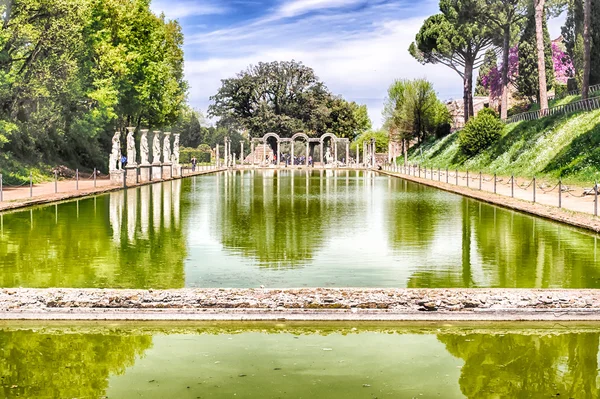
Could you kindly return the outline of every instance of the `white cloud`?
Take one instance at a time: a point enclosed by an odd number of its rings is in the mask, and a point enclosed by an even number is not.
[[[373,27],[371,32],[344,37],[338,35],[336,40],[324,40],[323,36],[319,40],[294,42],[284,46],[259,45],[250,53],[242,56],[214,57],[206,60],[186,61],[186,77],[190,83],[190,101],[206,111],[209,102],[208,97],[216,93],[220,85],[220,79],[231,77],[251,64],[255,64],[261,61],[290,60],[300,60],[306,65],[312,67],[333,93],[342,95],[349,100],[368,105],[370,116],[375,127],[382,126],[381,113],[387,89],[394,80],[400,78],[426,78],[433,82],[434,86],[443,98],[461,95],[462,80],[450,69],[440,65],[421,65],[408,54],[408,47],[422,23],[423,17],[387,22]]]
[[[462,97],[462,80],[454,71],[441,65],[421,65],[409,55],[408,48],[426,17],[438,11],[438,0],[428,0],[417,5],[420,9],[416,10],[408,3],[397,2],[379,3],[372,2],[370,7],[356,11],[343,11],[328,13],[318,13],[291,21],[274,21],[273,16],[278,12],[242,25],[200,34],[186,36],[186,58],[185,73],[190,85],[190,101],[193,106],[201,109],[205,112],[209,104],[209,97],[218,91],[221,79],[232,77],[254,63],[297,59],[312,68],[333,93],[341,95],[345,98],[368,106],[370,116],[375,128],[382,125],[381,113],[388,86],[397,78],[426,78],[431,81],[442,99]],[[323,0],[297,0],[286,4],[295,6],[287,12],[293,12],[331,5],[337,7],[358,2],[351,0],[335,0],[327,2]]]
[[[551,39],[553,40],[561,36],[561,27],[565,24],[566,18],[566,12],[563,12],[561,15],[555,18],[552,18],[548,20],[548,28]]]
[[[218,4],[207,2],[199,2],[190,0],[175,2],[171,0],[155,0],[151,2],[151,10],[157,14],[164,13],[168,19],[178,19],[191,16],[223,14],[229,10],[225,7]]]
[[[277,10],[276,15],[278,17],[292,17],[302,15],[314,11],[337,8],[351,6],[362,2],[365,0],[294,0],[284,4]]]

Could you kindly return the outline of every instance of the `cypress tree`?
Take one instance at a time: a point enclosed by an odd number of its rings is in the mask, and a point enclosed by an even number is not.
[[[525,27],[519,45],[519,73],[517,79],[517,88],[520,95],[525,98],[539,101],[539,80],[537,62],[536,42],[535,19],[535,14],[533,8],[529,13]],[[554,81],[554,70],[552,56],[551,42],[547,26],[546,19],[544,19],[544,26],[545,57],[546,65],[547,85],[548,91],[552,88]]]
[[[592,0],[591,25],[591,58],[590,81],[590,85],[600,84],[600,0]]]
[[[496,52],[492,50],[488,50],[485,55],[483,63],[479,70],[479,73],[477,78],[475,92],[475,96],[489,96],[490,92],[488,88],[484,87],[483,82],[483,78],[488,75],[492,68],[497,67],[497,57]]]
[[[569,2],[565,24],[561,29],[566,51],[573,63],[575,75],[575,82],[577,83],[577,87],[569,87],[569,90],[574,90],[581,86],[583,73],[583,21],[584,17],[583,8],[583,0],[573,0]],[[594,21],[592,18],[592,25],[594,25]]]

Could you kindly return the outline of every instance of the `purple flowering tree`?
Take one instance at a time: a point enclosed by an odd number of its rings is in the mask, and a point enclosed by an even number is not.
[[[555,74],[556,81],[561,84],[567,84],[568,79],[574,76],[574,67],[572,61],[568,55],[561,47],[558,43],[554,42],[552,44],[552,56]]]
[[[482,78],[482,83],[490,92],[491,98],[495,100],[500,98],[502,94],[502,72],[503,64],[498,67],[493,67],[487,75]],[[509,50],[508,67],[508,78],[510,83],[514,83],[515,80],[518,74],[518,46],[514,46]]]

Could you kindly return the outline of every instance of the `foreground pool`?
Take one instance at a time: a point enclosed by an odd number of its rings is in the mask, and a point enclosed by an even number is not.
[[[159,326],[150,324],[80,324],[76,325],[42,324],[0,325],[0,379],[3,397],[70,398],[164,398],[168,397],[187,398],[393,398],[467,398],[544,397],[579,398],[598,397],[598,353],[600,329],[590,326],[509,325],[489,327],[469,325],[346,324],[323,325],[281,324],[171,324]]]
[[[495,207],[459,196],[398,179],[369,172],[268,170],[262,171],[228,172],[156,184],[77,201],[0,215],[0,287],[86,287],[143,288],[222,287],[445,287],[600,288],[600,260],[597,255],[597,236],[571,227]]]

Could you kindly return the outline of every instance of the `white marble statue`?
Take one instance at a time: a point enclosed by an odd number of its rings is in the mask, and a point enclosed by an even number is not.
[[[140,149],[141,155],[141,164],[145,165],[149,163],[149,149],[147,135],[148,131],[147,129],[143,129],[142,131],[141,129]]]
[[[164,132],[163,145],[163,163],[170,163],[171,161],[171,155],[170,136],[170,132]]]
[[[160,164],[161,151],[160,140],[160,131],[154,131],[153,144],[153,164]]]
[[[180,153],[179,146],[180,148],[180,134],[174,134],[173,148],[173,152],[172,157],[174,166],[175,165],[179,165]]]
[[[109,157],[109,171],[115,171],[121,169],[121,161],[120,138],[120,131],[116,131],[112,139],[112,146],[111,153]]]
[[[137,165],[136,164],[136,148],[134,134],[135,128],[133,127],[128,127],[127,130],[128,131],[127,136],[127,164],[131,166]]]
[[[328,146],[326,149],[325,156],[325,160],[327,164],[333,163],[332,162],[333,158],[331,154],[330,148]]]

